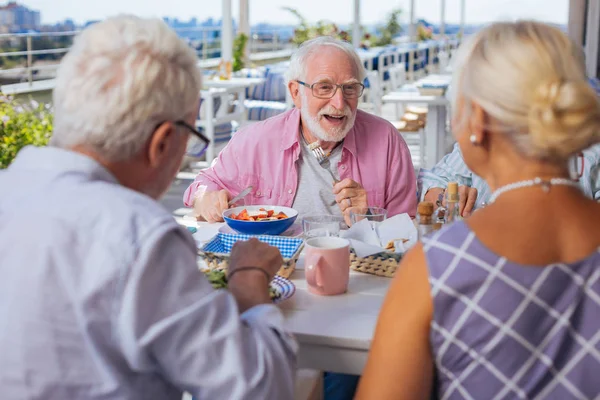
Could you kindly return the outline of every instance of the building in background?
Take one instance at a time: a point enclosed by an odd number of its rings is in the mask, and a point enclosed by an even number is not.
[[[40,12],[35,10],[30,9],[23,5],[11,1],[7,4],[3,6],[0,6],[0,31],[5,33],[10,32],[21,32],[33,30],[39,30],[41,26],[41,19]]]

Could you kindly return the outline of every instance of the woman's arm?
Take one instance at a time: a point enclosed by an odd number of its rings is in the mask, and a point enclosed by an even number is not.
[[[430,325],[433,313],[433,304],[430,293],[426,261],[420,242],[415,248],[408,252],[402,261],[387,295],[381,311],[366,367],[360,382],[356,399],[394,399],[398,400],[409,399],[430,399],[434,369],[429,339]]]

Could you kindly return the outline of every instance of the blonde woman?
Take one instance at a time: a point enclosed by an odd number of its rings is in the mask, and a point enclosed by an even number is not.
[[[468,168],[485,179],[493,191],[488,206],[467,220],[449,226],[428,238],[404,258],[383,306],[369,358],[357,395],[358,399],[428,399],[434,386],[441,399],[511,399],[520,398],[563,399],[595,398],[600,392],[600,317],[600,205],[585,196],[569,176],[566,159],[600,141],[600,101],[586,80],[581,52],[559,29],[540,23],[526,21],[493,24],[472,37],[461,49],[454,79],[454,131]]]

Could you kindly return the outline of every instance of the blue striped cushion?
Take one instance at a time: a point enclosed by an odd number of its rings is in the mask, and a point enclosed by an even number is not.
[[[284,112],[287,110],[287,105],[282,102],[269,101],[251,100],[246,100],[244,103],[248,111],[248,120],[253,121],[261,121],[271,117],[275,116]]]
[[[242,74],[248,77],[264,77],[266,81],[262,84],[254,86],[250,91],[247,91],[247,98],[252,100],[275,101],[285,101],[287,88],[284,74],[286,69],[279,66],[274,67],[265,67],[246,71]]]
[[[215,135],[214,142],[218,142],[227,141],[231,138],[232,134],[237,131],[238,124],[234,122],[230,122],[215,126]],[[205,133],[204,128],[199,128],[200,133]]]

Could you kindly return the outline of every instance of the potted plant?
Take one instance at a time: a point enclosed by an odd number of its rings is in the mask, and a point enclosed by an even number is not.
[[[233,43],[233,64],[232,68],[233,72],[237,72],[244,68],[246,60],[245,59],[245,50],[248,40],[249,39],[247,35],[243,33],[239,33],[236,37]]]

